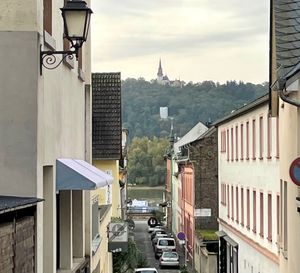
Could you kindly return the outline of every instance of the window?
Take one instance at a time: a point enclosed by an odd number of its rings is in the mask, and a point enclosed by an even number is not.
[[[236,221],[238,224],[239,220],[239,201],[238,190],[238,186],[236,186]]]
[[[244,144],[243,140],[244,136],[244,131],[243,124],[241,124],[240,131],[240,144],[241,146],[240,151],[241,149],[240,153],[241,155],[240,159],[243,160],[244,158]]]
[[[259,119],[259,159],[263,160],[263,153],[264,151],[263,152],[264,147],[263,143],[264,139],[263,124],[263,119],[262,115]]]
[[[229,129],[227,129],[227,161],[229,161],[229,154],[230,153],[229,146]]]
[[[256,158],[256,121],[254,118],[252,121],[252,159],[255,160]]]
[[[98,235],[99,231],[99,211],[98,198],[95,198],[95,200],[93,200],[92,209],[92,239],[93,239]]]
[[[234,188],[235,187],[231,186],[231,195],[232,207],[231,205],[232,209],[232,212],[231,219],[234,220]]]
[[[227,185],[227,216],[229,219],[230,215],[230,206],[229,191],[229,185]]]
[[[256,233],[256,217],[257,219],[256,213],[257,209],[256,208],[256,190],[253,190],[253,232]]]
[[[235,155],[236,153],[235,158],[237,162],[238,160],[238,126],[236,126],[235,131]]]
[[[251,190],[247,189],[247,226],[246,224],[247,229],[250,229],[250,191]]]
[[[267,239],[270,241],[272,241],[272,194],[270,193],[268,193],[268,235]]]
[[[233,132],[233,128],[231,128],[231,161],[235,160],[234,159],[234,147]]]
[[[268,124],[267,139],[268,143],[267,141],[267,158],[269,159],[271,158],[272,150],[272,118],[270,117],[268,117]]]
[[[280,234],[280,196],[281,195],[277,194],[276,203],[276,213],[277,215],[276,220],[277,238],[277,242],[281,241],[280,240],[279,236]]]
[[[260,236],[263,237],[264,235],[264,202],[263,197],[264,199],[263,192],[260,192]]]
[[[227,152],[226,151],[226,132],[225,130],[221,132],[221,153]]]
[[[241,225],[244,226],[244,190],[245,189],[241,188]]]
[[[249,160],[249,121],[247,121],[246,124],[246,160]]]
[[[45,30],[48,34],[52,35],[52,0],[43,0],[44,9],[43,10],[43,16],[44,32]]]

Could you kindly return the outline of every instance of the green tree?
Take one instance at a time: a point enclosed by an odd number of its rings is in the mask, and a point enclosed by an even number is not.
[[[141,138],[135,137],[132,141],[129,147],[128,158],[128,179],[130,183],[142,184],[146,184],[151,186],[155,186],[164,184],[165,177],[166,171],[166,165],[164,161],[163,157],[168,146],[169,142],[167,138],[162,138],[152,137],[154,138],[143,137]]]

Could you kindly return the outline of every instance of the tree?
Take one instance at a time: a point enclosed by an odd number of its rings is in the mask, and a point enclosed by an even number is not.
[[[135,137],[132,141],[129,147],[128,158],[128,179],[130,183],[142,184],[146,184],[152,186],[162,185],[164,182],[166,171],[166,166],[163,157],[167,148],[169,144],[168,139],[164,138],[159,138],[155,137],[153,138],[143,137],[141,138]]]

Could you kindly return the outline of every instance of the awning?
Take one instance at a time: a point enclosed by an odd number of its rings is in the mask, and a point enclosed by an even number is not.
[[[113,177],[102,171],[90,164],[83,160],[77,159],[70,159],[67,158],[63,159],[56,159],[56,190],[93,190],[97,188],[104,187],[108,185],[113,183]]]

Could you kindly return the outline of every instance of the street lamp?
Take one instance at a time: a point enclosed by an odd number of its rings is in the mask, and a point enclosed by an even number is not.
[[[78,59],[78,52],[79,50],[87,39],[90,22],[92,11],[87,5],[86,1],[76,0],[71,1],[67,1],[66,5],[61,9],[64,27],[64,36],[71,44],[71,49],[66,51],[41,51],[40,55],[40,59],[41,71],[43,66],[48,69],[54,69],[58,67],[66,58],[73,59],[74,55],[76,56],[76,59]],[[57,61],[56,55],[64,55],[60,61]]]

